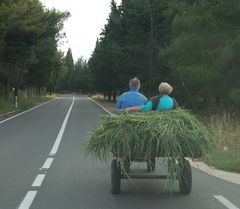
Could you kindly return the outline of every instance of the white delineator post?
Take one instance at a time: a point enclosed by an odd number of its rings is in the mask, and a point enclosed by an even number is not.
[[[15,107],[17,110],[18,106],[18,98],[19,97],[15,96]]]

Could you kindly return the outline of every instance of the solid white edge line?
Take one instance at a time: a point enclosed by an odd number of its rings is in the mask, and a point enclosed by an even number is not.
[[[214,195],[214,197],[229,209],[240,209],[238,207],[233,204],[228,200],[221,195]]]
[[[30,208],[33,201],[37,193],[37,191],[28,191],[28,193],[26,195],[18,208],[19,209],[28,209]]]
[[[102,106],[89,97],[87,95],[88,99],[89,99],[93,102],[100,107],[109,114],[112,115],[114,115],[112,113]]]
[[[13,116],[6,119],[2,121],[0,121],[0,125],[1,124],[12,119],[24,114],[38,108],[45,105],[50,102],[54,101],[55,100],[59,98],[54,98],[56,99],[53,99],[49,101],[34,107],[30,109],[25,111]]]
[[[74,104],[75,97],[73,97],[73,100],[71,105],[66,115],[63,123],[56,139],[52,149],[50,153],[50,156],[54,156],[57,152],[63,136],[68,120],[69,117],[73,106]]]
[[[47,159],[43,165],[41,169],[49,169],[54,159],[55,158],[47,158]]]
[[[32,185],[32,187],[40,187],[46,175],[44,174],[39,174],[35,179]]]

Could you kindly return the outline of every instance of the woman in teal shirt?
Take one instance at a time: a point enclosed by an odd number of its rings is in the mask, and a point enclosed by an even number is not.
[[[166,110],[175,109],[177,105],[177,103],[175,99],[169,96],[173,89],[171,85],[165,82],[161,82],[163,83],[160,83],[159,88],[160,95],[153,97],[147,102],[147,104],[139,106],[136,106],[125,109],[126,112],[145,111],[152,111],[150,110],[156,111],[154,110],[159,111]]]

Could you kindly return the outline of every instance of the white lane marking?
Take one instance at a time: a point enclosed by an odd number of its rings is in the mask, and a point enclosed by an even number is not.
[[[6,119],[2,121],[0,121],[0,125],[1,124],[7,121],[17,117],[31,111],[45,105],[48,103],[53,101],[57,99],[56,97],[55,99],[53,99],[49,101],[39,105],[30,109],[25,111],[13,116]]]
[[[37,191],[28,191],[28,192],[18,208],[19,209],[28,209],[30,208],[33,201],[37,193]]]
[[[68,121],[68,119],[70,115],[72,108],[74,104],[75,97],[73,97],[73,100],[71,105],[67,113],[63,123],[57,137],[53,147],[50,153],[50,156],[54,156],[57,152],[63,136],[64,130],[65,132],[66,125]]]
[[[228,208],[231,209],[240,209],[238,207],[233,204],[228,200],[221,195],[214,195],[215,198]]]
[[[40,187],[46,175],[44,174],[39,174],[35,179],[32,185],[32,187]]]
[[[43,165],[41,169],[49,169],[54,159],[55,158],[47,158],[47,159]]]
[[[102,106],[89,97],[87,98],[89,99],[95,103],[97,105],[107,112],[108,114],[113,115],[112,113]]]

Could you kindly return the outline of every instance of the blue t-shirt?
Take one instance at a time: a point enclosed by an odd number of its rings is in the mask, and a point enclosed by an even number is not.
[[[159,102],[157,106],[157,109],[155,110],[159,111],[164,110],[168,110],[174,108],[174,100],[169,96],[165,95],[161,97],[160,96]],[[153,104],[151,100],[149,100],[146,105],[141,105],[140,108],[141,111],[151,111],[153,106]]]
[[[118,100],[116,104],[116,107],[119,109],[124,109],[130,107],[144,105],[148,101],[146,97],[142,94],[137,91],[139,90],[129,90],[131,91],[126,92],[119,96]]]

